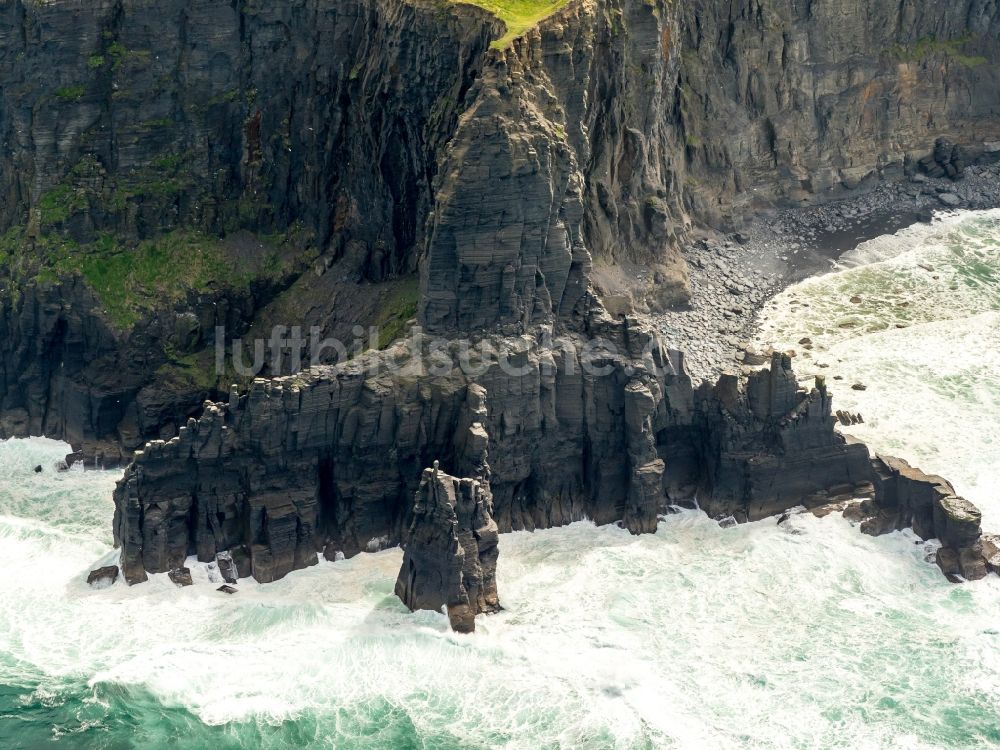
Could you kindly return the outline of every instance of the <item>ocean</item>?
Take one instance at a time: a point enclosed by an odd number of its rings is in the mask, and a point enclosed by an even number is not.
[[[314,567],[265,586],[243,581],[235,597],[217,593],[204,567],[192,567],[196,585],[181,590],[159,575],[143,586],[90,590],[86,571],[113,559],[110,498],[117,472],[53,470],[68,446],[39,437],[0,444],[0,748],[429,748],[1000,748],[1000,577],[954,586],[927,559],[927,547],[908,531],[870,539],[838,516],[799,515],[780,527],[771,519],[724,530],[696,510],[669,516],[654,535],[634,537],[621,529],[582,523],[548,531],[502,535],[498,578],[504,613],[479,619],[474,637],[454,635],[440,613],[409,613],[391,593],[402,555],[397,549]],[[760,339],[796,350],[799,373],[825,373],[839,407],[863,413],[866,423],[849,429],[874,447],[946,476],[984,511],[986,529],[1000,527],[1000,212],[961,213],[875,240],[848,254],[834,272],[799,284],[775,298],[764,314]]]

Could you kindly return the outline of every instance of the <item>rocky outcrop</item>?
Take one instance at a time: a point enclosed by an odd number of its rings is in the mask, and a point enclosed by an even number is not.
[[[573,2],[503,51],[493,54],[469,96],[469,104],[443,157],[422,267],[422,320],[429,331],[479,330],[505,326],[514,331],[553,318],[578,319],[587,312],[585,296],[594,259],[643,262],[660,280],[652,294],[659,305],[683,301],[687,296],[678,240],[685,232],[679,147],[672,109],[680,55],[675,31],[679,23],[676,4],[607,0],[603,2]]]
[[[203,417],[191,420],[171,441],[152,441],[136,456],[116,490],[115,535],[123,550],[123,570],[130,584],[182,565],[188,553],[210,562],[220,551],[247,560],[247,573],[265,582],[316,562],[319,553],[332,560],[401,543],[414,522],[411,502],[420,470],[436,456],[460,476],[490,477],[492,514],[500,531],[549,527],[589,518],[600,524],[620,521],[634,533],[653,531],[669,504],[699,501],[710,513],[750,520],[797,505],[805,495],[831,496],[868,478],[868,451],[836,434],[826,389],[799,390],[786,358],[779,357],[744,385],[726,377],[714,388],[692,389],[680,354],[667,349],[636,320],[614,321],[595,311],[589,326],[609,348],[596,352],[590,339],[569,335],[550,340],[548,328],[529,336],[485,338],[470,352],[467,341],[414,339],[335,367],[313,369],[294,377],[256,381],[245,395],[234,391],[228,404],[207,404]]]
[[[496,569],[498,554],[498,527],[490,515],[492,502],[488,481],[469,478],[460,479],[443,473],[435,462],[434,468],[424,470],[415,497],[410,526],[404,538],[404,557],[395,588],[396,595],[412,610],[425,609],[439,612],[446,609],[452,629],[464,633],[474,632],[476,614],[497,612],[500,608],[496,583]]]
[[[852,493],[871,479],[868,450],[864,445],[849,440],[835,431],[831,396],[823,379],[817,377],[814,389],[800,389],[788,355],[775,352],[768,367],[751,373],[743,390],[736,375],[723,375],[716,387],[702,386],[698,393],[706,421],[705,473],[712,492],[701,504],[714,517],[735,516],[738,521],[751,521],[783,512],[799,504],[822,505],[832,497]]]
[[[497,337],[475,342],[412,339],[382,352],[370,352],[340,366],[312,369],[293,377],[256,381],[244,395],[234,391],[228,404],[208,404],[200,419],[191,419],[171,441],[152,441],[136,457],[116,491],[115,535],[124,548],[124,573],[130,582],[180,566],[190,552],[207,562],[223,551],[248,558],[250,573],[259,580],[272,580],[314,562],[319,552],[331,560],[400,543],[421,468],[436,458],[462,476],[479,476],[488,443],[495,518],[502,530],[548,527],[586,518],[605,524],[626,517],[625,507],[639,508],[628,515],[636,531],[653,522],[665,499],[630,501],[633,490],[621,457],[632,439],[625,413],[626,385],[640,380],[654,397],[655,410],[641,425],[648,434],[692,421],[691,387],[678,356],[635,323],[594,320],[618,353],[597,353],[584,337],[573,336],[552,340],[548,328],[517,338]]]
[[[982,535],[981,513],[975,505],[957,495],[951,484],[939,476],[928,475],[899,458],[875,455],[871,460],[872,482],[834,499],[830,503],[810,508],[819,518],[840,511],[848,521],[859,524],[861,533],[877,536],[909,528],[922,540],[937,540],[940,544],[935,553],[936,563],[951,582],[957,582],[981,579],[991,571],[1000,573],[1000,546],[995,535]]]
[[[91,456],[110,445],[137,451],[115,493],[115,533],[128,583],[183,567],[188,554],[267,583],[318,561],[398,544],[412,527],[419,471],[437,458],[459,477],[482,477],[488,452],[494,518],[500,530],[542,528],[585,518],[648,533],[669,503],[698,502],[712,515],[747,520],[864,491],[877,480],[866,449],[836,434],[826,384],[800,390],[786,356],[744,379],[732,374],[693,390],[681,352],[671,351],[631,313],[683,303],[689,293],[680,249],[693,221],[725,229],[760,204],[814,200],[913,169],[941,135],[950,139],[923,168],[957,172],[986,140],[1000,141],[1000,15],[994,2],[764,1],[574,0],[503,50],[488,47],[501,25],[482,9],[427,0],[299,0],[283,3],[172,0],[33,3],[17,0],[0,10],[0,136],[0,226],[29,259],[46,253],[48,276],[26,280],[4,254],[0,266],[21,295],[0,302],[0,435],[45,433],[69,439]],[[151,306],[122,330],[109,322],[108,292],[71,262],[110,236],[123,248],[178,227],[231,238],[237,230],[295,235],[296,261],[347,285],[420,271],[419,323],[442,340],[412,339],[340,364],[247,384],[226,395],[200,382],[173,388],[168,362],[194,357],[221,319],[238,335],[293,279],[218,288],[213,279],[189,299]],[[955,555],[972,548],[973,513],[960,501],[931,503],[931,523]],[[314,289],[308,316],[321,322],[351,300]],[[914,508],[907,523],[928,524],[925,505],[907,495]],[[242,265],[246,254],[232,248],[221,265]]]
[[[87,579],[87,584],[96,588],[105,588],[114,584],[119,575],[119,567],[116,565],[102,567],[89,572]]]

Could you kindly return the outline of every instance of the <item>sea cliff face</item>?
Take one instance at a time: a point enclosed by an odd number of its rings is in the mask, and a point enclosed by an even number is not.
[[[189,552],[207,560],[229,551],[242,571],[267,582],[318,559],[396,544],[406,526],[420,472],[436,459],[454,476],[471,476],[468,425],[482,424],[492,472],[493,515],[501,530],[550,526],[586,517],[650,532],[669,504],[697,499],[713,514],[747,520],[787,509],[805,498],[841,497],[874,481],[867,451],[835,434],[827,388],[798,389],[788,359],[777,356],[766,370],[693,387],[681,353],[670,350],[636,313],[684,303],[690,294],[682,249],[695,230],[730,229],[760,205],[820,201],[915,169],[943,135],[960,145],[962,162],[975,160],[1000,138],[1000,12],[994,2],[790,2],[574,0],[503,49],[490,48],[503,24],[473,6],[397,0],[210,3],[157,0],[150,2],[10,2],[0,16],[0,104],[3,271],[10,294],[1,307],[0,436],[46,433],[113,461],[141,446],[116,493],[116,531],[129,581],[178,567]],[[220,325],[229,339],[293,312],[325,325],[378,322],[393,314],[405,328],[410,306],[387,310],[359,300],[418,272],[421,292],[411,302],[424,331],[445,338],[443,358],[412,342],[277,379],[245,382],[225,399],[225,373],[204,377]],[[588,373],[583,353],[597,339],[614,344],[600,376]],[[493,346],[473,375],[460,363],[462,341]]]
[[[755,520],[799,504],[804,497],[827,498],[851,493],[872,479],[868,453],[862,444],[848,444],[835,430],[826,386],[800,390],[787,357],[776,355],[770,366],[752,375],[743,391],[735,376],[693,392],[680,352],[672,352],[635,320],[614,321],[597,310],[590,326],[616,353],[593,355],[578,335],[547,342],[544,332],[481,342],[472,355],[458,343],[431,352],[414,340],[337,367],[310,370],[294,377],[256,381],[245,395],[234,391],[228,404],[210,404],[201,419],[190,420],[175,439],[149,443],[128,468],[116,491],[115,534],[123,548],[124,574],[131,583],[180,566],[192,549],[206,563],[223,551],[246,563],[245,573],[265,582],[316,562],[318,552],[331,560],[400,543],[422,468],[435,461],[455,476],[478,476],[488,454],[493,516],[501,531],[542,528],[588,518],[602,524],[619,520],[634,533],[653,531],[670,504],[699,502],[714,515]]]
[[[681,3],[684,62],[680,70],[678,111],[686,136],[691,206],[700,219],[722,225],[772,202],[811,201],[823,195],[872,185],[880,179],[897,176],[930,150],[936,137],[949,137],[975,150],[997,139],[1000,38],[1000,9],[995,2],[968,0],[953,3],[822,0],[807,2],[745,0],[723,3],[709,0]]]

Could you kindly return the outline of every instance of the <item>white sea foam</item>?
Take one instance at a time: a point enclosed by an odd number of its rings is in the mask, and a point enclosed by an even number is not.
[[[503,535],[498,581],[505,612],[479,619],[475,636],[453,635],[441,613],[409,613],[391,593],[402,553],[389,550],[316,566],[264,587],[243,580],[235,597],[217,593],[205,566],[192,565],[196,585],[179,590],[162,574],[141,586],[92,591],[85,584],[86,571],[111,557],[111,493],[116,473],[50,470],[67,447],[48,440],[0,442],[0,685],[28,686],[39,705],[61,706],[71,685],[89,685],[98,703],[112,693],[127,703],[138,689],[156,699],[153,722],[170,707],[185,707],[205,723],[302,721],[319,745],[386,747],[400,741],[386,727],[406,725],[410,746],[544,748],[897,748],[1000,747],[1000,577],[954,587],[925,559],[926,546],[905,532],[873,540],[837,517],[795,517],[796,535],[770,520],[724,530],[698,512],[684,512],[664,520],[656,534],[634,537],[619,529],[582,523],[543,532]],[[910,329],[827,329],[821,316],[838,304],[876,328],[895,307],[846,301],[861,283],[846,277],[891,265],[887,277],[916,276],[921,262],[948,280],[958,273],[910,248],[873,264],[805,284],[777,302],[767,325],[794,342],[808,334],[818,342],[812,358],[870,386],[864,393],[837,388],[839,402],[867,414],[864,438],[948,476],[996,517],[997,445],[998,312],[958,295],[913,293],[905,299],[948,304],[933,315],[913,311]],[[786,315],[794,297],[801,314]],[[984,295],[975,283],[961,293]]]
[[[866,423],[848,429],[880,451],[902,456],[925,470],[947,476],[960,491],[983,508],[985,527],[1000,528],[1000,211],[959,212],[929,226],[919,225],[865,244],[848,260],[856,266],[802,283],[778,296],[765,312],[759,344],[766,342],[797,350],[799,374],[824,374],[834,390],[836,407],[862,413]],[[807,335],[813,342],[809,352],[799,342]],[[866,386],[866,391],[853,390],[854,383]]]
[[[86,571],[109,552],[102,527],[72,531],[74,513],[59,514],[54,525],[42,520],[54,495],[37,488],[60,483],[64,503],[106,503],[114,474],[37,477],[23,468],[4,486],[0,538],[0,648],[0,684],[40,683],[58,704],[60,683],[79,678],[95,686],[141,686],[166,706],[184,706],[209,724],[248,720],[276,722],[305,715],[336,716],[346,737],[358,729],[346,716],[386,706],[405,712],[417,735],[461,737],[471,745],[519,747],[934,747],[948,712],[971,716],[962,732],[977,732],[1000,715],[1000,663],[995,626],[1000,578],[958,590],[945,582],[909,534],[869,539],[838,518],[797,518],[798,536],[768,521],[725,531],[696,511],[670,517],[653,536],[634,537],[619,529],[582,523],[545,532],[505,534],[501,542],[500,588],[506,609],[501,615],[481,619],[475,637],[455,636],[438,613],[408,613],[391,592],[401,552],[390,550],[312,568],[265,587],[243,580],[238,595],[225,597],[196,569],[196,586],[178,590],[162,575],[139,587],[92,591],[83,583]],[[0,462],[14,452],[25,466],[54,450],[36,440],[0,444]],[[10,516],[10,504],[27,516]]]

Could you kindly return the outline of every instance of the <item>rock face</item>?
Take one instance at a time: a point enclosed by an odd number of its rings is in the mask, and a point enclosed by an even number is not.
[[[431,332],[498,330],[515,335],[557,319],[579,330],[589,315],[588,287],[600,290],[612,310],[659,309],[687,299],[688,283],[680,248],[694,223],[727,229],[762,202],[813,200],[915,169],[952,174],[1000,139],[1000,10],[991,2],[817,2],[575,0],[502,51],[488,47],[502,25],[477,7],[420,0],[305,0],[289,4],[250,2],[232,5],[187,0],[14,2],[0,10],[0,75],[5,82],[0,98],[0,232],[40,254],[54,242],[74,250],[110,234],[125,245],[181,227],[229,237],[235,232],[294,233],[324,271],[334,265],[349,284],[421,272],[421,320]],[[43,434],[67,439],[88,458],[116,460],[153,438],[170,438],[205,398],[225,396],[195,384],[180,386],[160,370],[198,319],[203,347],[218,324],[238,335],[260,316],[277,290],[229,289],[145,314],[130,332],[116,330],[78,270],[59,268],[58,280],[24,281],[13,265],[0,260],[0,282],[25,289],[24,297],[0,301],[0,437]],[[649,277],[613,294],[607,267],[639,262]],[[335,294],[317,294],[308,313],[322,323],[336,314]]]
[[[872,479],[867,450],[835,433],[830,396],[822,385],[808,392],[798,389],[787,358],[779,357],[744,384],[733,378],[693,392],[682,359],[635,320],[613,321],[596,307],[588,326],[617,352],[593,353],[588,339],[568,335],[551,341],[543,328],[534,336],[485,338],[471,354],[462,340],[448,340],[433,353],[409,341],[335,367],[311,369],[298,376],[255,382],[244,396],[234,392],[228,404],[211,404],[169,441],[153,441],[137,456],[116,489],[115,535],[123,549],[123,569],[130,584],[179,566],[191,551],[206,562],[227,551],[259,581],[271,581],[316,562],[319,553],[331,560],[400,543],[413,526],[413,497],[421,469],[436,456],[460,476],[490,477],[492,514],[500,531],[549,527],[587,518],[601,524],[621,520],[633,533],[651,532],[670,503],[699,501],[711,514],[751,520],[795,506],[806,496],[834,497]]]
[[[436,466],[424,470],[416,493],[410,526],[404,538],[404,558],[395,589],[397,596],[412,610],[425,609],[439,611],[446,608],[452,629],[465,633],[474,631],[476,614],[497,612],[500,608],[496,583],[496,569],[498,554],[498,527],[490,515],[492,500],[488,482],[469,478],[460,479],[446,474]]]
[[[91,571],[88,576],[87,581],[88,585],[98,588],[105,588],[112,585],[117,579],[120,571],[118,565],[104,567]]]
[[[634,531],[649,529],[667,498],[634,494],[645,485],[629,481],[632,471],[657,460],[642,452],[634,466],[621,461],[629,445],[646,446],[658,431],[693,423],[691,387],[679,356],[634,322],[594,318],[593,328],[616,345],[618,354],[592,353],[585,338],[570,336],[545,343],[550,331],[537,331],[535,336],[485,338],[473,352],[457,339],[432,354],[428,342],[408,341],[382,352],[371,352],[343,365],[306,371],[297,376],[254,383],[245,395],[233,394],[228,404],[208,404],[202,417],[190,420],[175,439],[149,442],[116,488],[115,536],[124,546],[124,573],[130,582],[180,566],[190,550],[205,562],[228,550],[239,567],[242,558],[257,581],[273,580],[316,561],[319,552],[331,560],[400,543],[421,468],[437,457],[460,476],[480,476],[488,445],[495,519],[502,530],[548,527],[588,518],[604,524],[626,517]],[[639,382],[651,393],[652,413],[626,418],[626,386]]]
[[[898,458],[878,456],[871,461],[874,472],[875,503],[861,507],[868,511],[861,525],[862,533],[878,535],[909,527],[923,539],[937,538],[942,545],[937,554],[937,564],[947,576],[960,575],[968,581],[983,578],[989,570],[988,563],[992,550],[982,536],[980,511],[972,503],[956,495],[950,483],[938,476],[927,475]]]
[[[180,568],[189,554],[265,583],[317,562],[398,544],[412,527],[420,470],[437,458],[459,477],[482,477],[488,451],[494,518],[500,530],[541,528],[587,518],[648,533],[669,503],[697,501],[713,515],[745,520],[849,495],[875,480],[866,449],[837,435],[826,385],[800,391],[786,357],[751,375],[692,388],[682,353],[670,350],[629,311],[681,303],[689,292],[680,248],[694,222],[724,229],[760,202],[815,200],[914,168],[933,149],[934,165],[950,174],[1000,138],[1000,13],[995,2],[726,0],[574,0],[502,51],[489,47],[501,24],[479,8],[422,0],[297,0],[293,3],[101,0],[92,3],[12,1],[0,11],[0,136],[0,228],[33,252],[90,246],[109,235],[129,243],[182,227],[231,238],[242,232],[293,234],[319,275],[334,267],[346,286],[420,272],[419,325],[442,340],[415,339],[338,365],[247,384],[228,395],[201,386],[173,387],[161,368],[177,351],[189,358],[213,343],[207,332],[221,321],[237,333],[268,317],[262,309],[294,279],[206,289],[141,316],[127,331],[110,324],[105,293],[64,263],[48,278],[26,281],[0,251],[1,280],[24,293],[0,297],[0,437],[43,433],[68,439],[87,456],[140,447],[116,490],[115,534],[128,583]],[[954,502],[932,506],[958,555],[971,548],[971,511]],[[640,264],[650,279],[620,294],[606,294],[610,269]],[[317,292],[307,314],[327,320],[345,300]]]
[[[482,67],[489,41],[501,28],[486,12],[467,6],[444,12],[433,2],[393,0],[309,0],[287,4],[251,2],[234,5],[182,0],[67,2],[13,1],[0,11],[0,75],[6,83],[0,99],[0,133],[7,145],[0,160],[3,228],[26,220],[45,194],[63,185],[72,188],[78,197],[71,213],[57,223],[81,242],[101,230],[139,238],[176,226],[197,226],[216,233],[236,228],[275,231],[299,222],[335,255],[353,254],[371,279],[415,267],[416,236],[431,203],[436,151],[453,130],[464,94]]]
[[[832,398],[822,378],[817,378],[815,387],[807,391],[800,389],[787,355],[774,354],[769,368],[757,370],[749,376],[745,390],[740,390],[736,376],[723,376],[714,388],[703,386],[698,393],[707,422],[705,472],[714,491],[701,505],[713,517],[735,515],[738,521],[752,521],[779,513],[798,504],[822,505],[838,494],[850,493],[870,480],[869,452],[864,445],[846,439],[834,430],[835,418],[832,414]]]
[[[946,170],[953,156],[934,144],[941,134],[972,148],[967,155],[975,159],[998,126],[996,116],[1000,78],[1000,10],[995,3],[967,0],[951,3],[820,0],[804,3],[781,0],[776,2],[696,0],[679,4],[682,16],[680,48],[686,53],[680,71],[678,108],[687,146],[690,206],[701,219],[717,226],[755,209],[755,202],[810,199],[834,192],[856,189],[915,168],[918,160],[935,151],[929,163]]]

